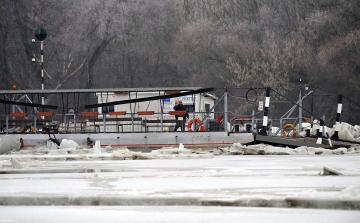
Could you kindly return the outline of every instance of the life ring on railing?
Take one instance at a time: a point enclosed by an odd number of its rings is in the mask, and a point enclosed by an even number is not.
[[[291,124],[287,124],[283,127],[282,131],[282,135],[285,137],[289,136],[289,134],[291,131],[290,131],[288,134],[286,130],[289,128],[293,129],[292,130],[292,133],[291,137],[296,137],[297,131],[296,133],[296,128]]]
[[[198,118],[194,118],[196,119],[191,119],[188,124],[187,127],[188,127],[188,131],[190,132],[194,131],[192,129],[192,125],[194,122],[199,124],[200,126],[198,130],[199,131],[204,131],[205,129],[204,125],[202,124],[200,119]]]
[[[219,124],[221,121],[223,117],[223,114],[220,114],[217,119],[216,122],[216,124]]]
[[[22,133],[24,133],[26,130],[27,129],[26,126],[23,126],[20,131]],[[30,126],[30,132],[35,133],[35,128],[32,126]]]

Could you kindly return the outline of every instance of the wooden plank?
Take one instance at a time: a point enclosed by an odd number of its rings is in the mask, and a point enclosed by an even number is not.
[[[322,144],[318,144],[310,142],[302,141],[298,141],[294,139],[289,139],[277,137],[265,136],[260,135],[256,135],[256,139],[252,142],[246,143],[246,145],[252,145],[256,144],[263,143],[271,145],[280,146],[287,146],[291,148],[294,148],[304,146],[319,148],[330,149],[330,146]]]
[[[132,121],[132,118],[118,118],[118,121]],[[136,117],[135,116],[134,121],[142,121],[142,118],[140,117]]]
[[[144,123],[161,123],[161,120],[143,120]],[[176,123],[176,120],[174,119],[166,119],[168,120],[163,120],[163,123]]]
[[[123,117],[121,118],[106,118],[106,122],[115,121],[132,121],[132,118],[130,117]],[[105,121],[101,118],[90,118],[89,121],[94,122],[102,122]],[[134,121],[142,121],[142,118],[140,117],[134,117]]]

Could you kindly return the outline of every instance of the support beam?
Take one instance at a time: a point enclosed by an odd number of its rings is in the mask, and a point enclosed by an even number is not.
[[[1,104],[6,104],[19,105],[31,107],[36,107],[52,109],[57,109],[58,107],[59,106],[50,105],[46,105],[31,103],[19,102],[13,101],[9,101],[0,99],[0,104],[3,103]]]
[[[115,105],[126,104],[141,102],[148,101],[156,100],[160,100],[166,98],[172,98],[189,95],[194,94],[209,92],[214,91],[214,88],[205,88],[207,89],[202,89],[198,90],[190,91],[179,93],[167,95],[155,96],[151,97],[139,98],[127,100],[118,101],[103,103],[97,104],[93,104],[87,105],[86,104],[85,109],[102,107],[107,106]]]

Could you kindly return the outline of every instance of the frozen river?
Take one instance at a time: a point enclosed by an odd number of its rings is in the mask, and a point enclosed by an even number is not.
[[[132,160],[83,160],[65,161],[61,160],[22,162],[23,165],[36,165],[38,171],[18,172],[0,175],[0,222],[77,222],[81,221],[92,222],[292,222],[359,222],[360,216],[360,155],[286,155],[282,156],[240,155],[232,156],[224,155],[211,158],[171,159]],[[324,167],[338,171],[337,175],[324,175]]]

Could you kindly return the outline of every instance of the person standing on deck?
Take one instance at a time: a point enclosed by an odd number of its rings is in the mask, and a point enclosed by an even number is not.
[[[190,117],[189,116],[187,112],[183,116],[175,115],[176,123],[174,130],[175,132],[180,126],[181,130],[182,131],[186,130],[185,129],[185,126],[186,118]],[[177,100],[179,101],[175,101],[174,111],[186,111],[186,109],[187,108],[183,105],[182,100]]]

